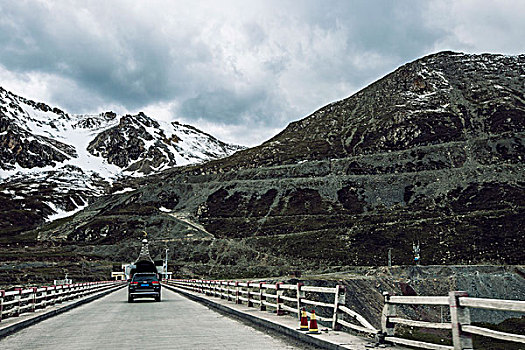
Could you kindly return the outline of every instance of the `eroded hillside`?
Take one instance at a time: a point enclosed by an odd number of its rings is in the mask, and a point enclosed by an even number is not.
[[[170,170],[146,179],[123,184],[130,192],[101,198],[79,214],[38,231],[41,240],[61,239],[93,245],[102,253],[105,245],[123,244],[146,229],[153,238],[177,252],[174,260],[187,274],[206,275],[216,270],[238,276],[248,272],[254,263],[266,267],[259,272],[278,273],[290,269],[348,265],[385,265],[389,247],[395,264],[411,264],[413,260],[412,244],[420,242],[422,263],[428,264],[523,263],[525,182],[523,163],[525,155],[525,56],[470,55],[445,52],[426,57],[406,65],[347,99],[330,104],[304,119],[292,124],[277,136],[258,147],[239,152],[228,158],[196,166]]]

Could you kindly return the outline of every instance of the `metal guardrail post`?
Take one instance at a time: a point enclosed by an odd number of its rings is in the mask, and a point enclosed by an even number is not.
[[[468,293],[464,291],[453,291],[449,293],[449,300],[451,320],[452,330],[452,338],[453,342],[454,350],[460,350],[473,349],[472,338],[470,334],[461,331],[461,325],[470,325],[470,313],[468,308],[460,306],[459,299],[461,297],[467,297]]]
[[[381,323],[382,337],[387,336],[394,336],[394,330],[395,324],[389,321],[391,317],[396,317],[396,310],[395,305],[389,302],[390,298],[390,294],[387,292],[383,292],[384,300],[384,306],[381,319]]]
[[[298,282],[297,285],[296,297],[297,299],[297,310],[298,320],[302,319],[301,318],[301,299],[305,297],[305,292],[301,290],[301,288],[303,285],[303,283]]]

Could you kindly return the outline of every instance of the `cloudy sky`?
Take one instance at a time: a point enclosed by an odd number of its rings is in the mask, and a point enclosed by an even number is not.
[[[0,0],[0,86],[26,97],[60,107],[71,113],[96,113],[111,110],[121,113],[135,113],[141,110],[158,119],[179,121],[193,125],[228,142],[252,146],[269,139],[292,121],[305,117],[323,105],[347,97],[401,65],[433,52],[450,50],[473,53],[487,52],[509,54],[525,54],[525,1],[446,0],[426,1],[323,0],[159,1],[106,0],[98,1],[38,1]]]

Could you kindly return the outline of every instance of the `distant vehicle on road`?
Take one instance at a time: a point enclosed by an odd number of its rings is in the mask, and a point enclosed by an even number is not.
[[[141,298],[154,298],[156,302],[161,302],[161,286],[158,278],[156,273],[135,273],[128,286],[128,302],[130,303],[134,301],[134,299]]]

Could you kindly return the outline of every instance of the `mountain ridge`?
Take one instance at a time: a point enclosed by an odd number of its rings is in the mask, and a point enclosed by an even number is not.
[[[60,109],[16,95],[0,87],[0,200],[4,209],[0,230],[17,231],[17,223],[23,231],[39,224],[69,215],[86,207],[93,198],[109,192],[112,186],[127,177],[138,177],[157,172],[171,167],[199,163],[234,153],[244,147],[224,143],[194,127],[176,122],[157,121],[141,112],[135,115],[118,115],[113,112],[106,112],[95,115],[71,115]]]
[[[413,264],[413,243],[421,243],[421,261],[425,264],[473,264],[487,262],[522,265],[524,257],[522,253],[525,209],[525,102],[525,56],[473,55],[444,52],[428,56],[402,66],[348,98],[330,104],[291,124],[279,134],[259,146],[238,152],[228,157],[198,165],[169,169],[145,178],[130,179],[123,185],[127,191],[114,196],[100,197],[81,212],[38,231],[39,240],[89,245],[101,256],[124,259],[128,246],[146,230],[153,241],[160,242],[176,254],[173,259],[182,275],[232,278],[282,274],[288,271],[357,265],[385,265],[390,247],[394,264]]]

